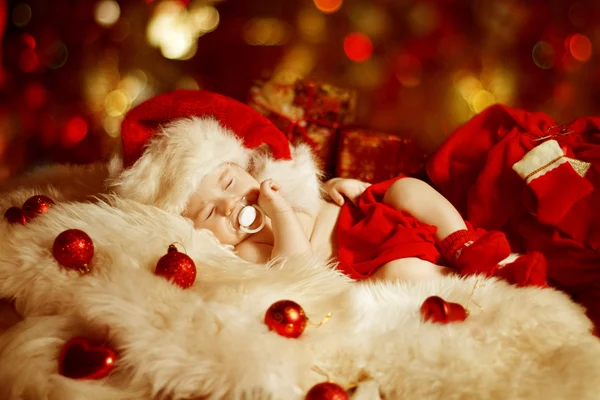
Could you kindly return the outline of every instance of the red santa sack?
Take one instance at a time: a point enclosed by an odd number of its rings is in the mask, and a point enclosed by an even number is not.
[[[522,251],[540,251],[546,256],[548,263],[548,276],[550,284],[569,293],[573,299],[586,307],[588,315],[595,323],[597,331],[600,326],[600,207],[600,173],[600,117],[582,117],[565,126],[558,125],[546,114],[528,112],[497,105],[489,108],[455,131],[428,162],[427,171],[432,182],[475,227],[504,230],[515,249]]]

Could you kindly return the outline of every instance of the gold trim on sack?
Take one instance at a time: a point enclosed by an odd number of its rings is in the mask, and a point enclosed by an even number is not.
[[[542,166],[534,170],[528,174],[525,178],[526,181],[531,177],[536,174],[547,168],[557,161],[563,158],[564,156],[566,159],[565,155],[562,155],[555,158],[549,162]]]
[[[590,162],[582,161],[577,159],[566,157],[567,161],[571,164],[572,168],[576,171],[579,176],[584,177],[588,171],[591,167],[591,163]]]

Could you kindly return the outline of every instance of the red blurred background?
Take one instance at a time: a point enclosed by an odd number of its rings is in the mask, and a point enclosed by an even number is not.
[[[580,116],[595,114],[600,102],[600,71],[598,51],[600,47],[600,3],[596,0],[255,0],[42,0],[14,1],[0,0],[0,31],[2,35],[2,63],[0,91],[0,181],[34,166],[55,162],[86,163],[105,159],[118,143],[119,123],[128,109],[154,94],[177,88],[207,88],[244,101],[253,82],[279,76],[297,76],[358,91],[357,124],[413,138],[425,151],[433,152],[453,129],[494,102],[550,113],[561,124]]]

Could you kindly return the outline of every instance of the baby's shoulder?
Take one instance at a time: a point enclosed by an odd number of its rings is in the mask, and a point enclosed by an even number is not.
[[[260,264],[265,263],[269,261],[271,257],[273,246],[268,244],[262,243],[255,240],[252,235],[245,240],[235,246],[235,251],[239,257],[246,261]]]

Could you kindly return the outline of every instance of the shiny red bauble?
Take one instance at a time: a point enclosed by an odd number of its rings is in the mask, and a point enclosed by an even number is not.
[[[107,375],[114,368],[114,364],[117,358],[116,354],[111,348],[104,346],[93,346],[88,339],[81,337],[75,337],[66,342],[61,351],[59,358],[59,373],[66,377],[79,380],[84,380],[99,379]]]
[[[264,321],[267,326],[282,336],[289,338],[297,338],[302,334],[307,324],[308,320],[302,307],[294,301],[288,300],[281,300],[271,305],[265,315]]]
[[[162,276],[168,280],[184,289],[190,287],[195,282],[196,276],[196,267],[194,261],[186,254],[178,251],[174,245],[169,245],[167,254],[160,258],[156,266],[155,273],[160,276]]]
[[[13,207],[8,208],[4,215],[4,218],[8,223],[13,224],[20,224],[25,225],[27,221],[27,220],[21,209],[13,206]]]
[[[37,195],[31,197],[26,200],[21,209],[27,220],[28,221],[34,218],[39,215],[47,212],[49,208],[55,204],[53,200],[47,196],[41,195]]]
[[[62,266],[68,269],[73,269],[79,271],[82,275],[90,271],[89,265],[94,255],[94,245],[92,240],[89,235],[83,231],[76,229],[69,229],[58,235],[54,242],[52,251],[55,258]]]
[[[349,398],[347,392],[340,386],[332,382],[322,382],[312,387],[306,395],[305,400],[348,400]]]
[[[426,299],[421,306],[420,311],[424,321],[430,321],[434,323],[440,323],[445,324],[451,322],[464,321],[468,315],[467,312],[463,306],[457,303],[450,303],[437,296],[431,296]]]

